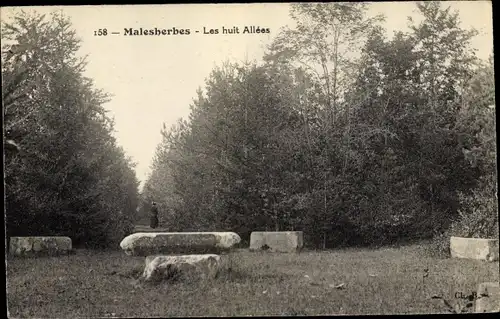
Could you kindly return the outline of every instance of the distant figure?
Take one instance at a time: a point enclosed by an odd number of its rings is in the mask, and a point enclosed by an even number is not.
[[[151,214],[150,223],[150,227],[154,229],[155,228],[157,228],[159,223],[158,216],[158,209],[155,202],[152,202]]]

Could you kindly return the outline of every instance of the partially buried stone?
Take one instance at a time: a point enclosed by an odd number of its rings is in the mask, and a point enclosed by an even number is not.
[[[171,256],[148,256],[143,274],[143,280],[157,282],[164,280],[205,280],[215,278],[221,267],[221,257],[214,254],[208,254],[204,255],[193,255]]]
[[[128,236],[123,239],[120,245],[126,254],[134,256],[146,256],[158,254],[195,254],[218,253],[231,250],[237,244],[241,241],[240,237],[236,233],[230,232],[159,232],[157,233],[136,233]]]

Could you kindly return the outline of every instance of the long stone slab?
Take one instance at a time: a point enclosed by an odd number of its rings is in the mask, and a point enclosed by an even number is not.
[[[221,267],[221,258],[219,255],[211,254],[204,254],[202,255],[161,256],[150,256],[146,257],[146,263],[143,275],[144,281],[154,281],[156,282],[175,278],[178,279],[186,279],[190,280],[195,279],[202,279],[200,280],[214,279]]]
[[[482,283],[478,286],[477,294],[477,298],[475,302],[475,307],[474,312],[479,313],[500,312],[500,287],[499,282],[488,282]]]
[[[177,253],[184,254],[194,254],[219,253],[230,250],[241,241],[240,236],[233,232],[170,232],[146,233],[142,232],[132,234],[126,237],[121,241],[120,245],[126,254],[134,256],[145,256],[159,254],[173,254]]]
[[[284,231],[282,232],[252,232],[250,239],[250,250],[268,250],[272,252],[296,252],[300,251],[303,247],[303,231]]]
[[[70,237],[56,236],[35,236],[31,237],[11,237],[9,249],[10,254],[18,256],[51,256],[66,255],[70,253],[72,249],[72,241]]]
[[[499,243],[497,239],[468,238],[458,237],[450,237],[450,252],[452,258],[461,258],[481,260],[490,261],[499,261]]]

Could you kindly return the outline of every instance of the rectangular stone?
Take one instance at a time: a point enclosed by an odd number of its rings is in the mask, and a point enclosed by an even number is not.
[[[272,252],[296,252],[300,251],[303,247],[303,231],[283,231],[281,232],[252,232],[250,240],[250,250],[268,250]]]
[[[477,299],[476,299],[474,312],[479,313],[500,312],[500,287],[499,282],[487,282],[485,283],[481,283],[478,288],[477,295]]]
[[[70,253],[72,249],[72,241],[70,237],[56,236],[33,236],[29,237],[11,237],[10,240],[9,253],[18,256],[51,256],[64,255]]]
[[[492,261],[499,261],[499,244],[498,239],[467,238],[459,237],[450,237],[450,250],[452,258],[461,258],[481,260]]]

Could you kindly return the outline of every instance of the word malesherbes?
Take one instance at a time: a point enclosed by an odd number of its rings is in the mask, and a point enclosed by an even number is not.
[[[157,28],[157,27],[149,29],[144,28],[140,27],[142,28],[124,28],[124,35],[127,36],[143,36],[147,35],[151,36],[170,35],[188,35],[191,33],[190,29],[181,29],[174,27],[170,29],[165,29]]]

